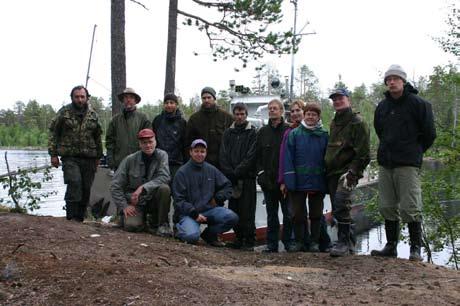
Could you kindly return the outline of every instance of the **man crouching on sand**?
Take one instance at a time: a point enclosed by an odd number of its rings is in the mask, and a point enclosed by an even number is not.
[[[177,231],[177,238],[185,242],[192,243],[196,243],[200,237],[200,224],[208,224],[207,228],[201,234],[202,239],[210,245],[216,247],[221,247],[225,245],[218,241],[218,235],[229,230],[238,223],[238,216],[232,211],[223,207],[225,201],[231,197],[232,189],[231,182],[216,168],[205,161],[207,153],[207,145],[205,141],[201,139],[195,139],[190,146],[190,153],[191,159],[177,171],[173,181],[173,195],[175,203],[175,211],[174,220]]]

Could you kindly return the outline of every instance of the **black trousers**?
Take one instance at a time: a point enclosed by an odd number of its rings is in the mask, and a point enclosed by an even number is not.
[[[243,186],[241,195],[238,199],[232,198],[229,201],[229,208],[238,215],[239,219],[238,224],[232,229],[234,229],[237,240],[245,239],[246,241],[251,243],[255,241],[255,229],[256,231],[255,223],[256,201],[256,184],[255,179],[243,179]]]

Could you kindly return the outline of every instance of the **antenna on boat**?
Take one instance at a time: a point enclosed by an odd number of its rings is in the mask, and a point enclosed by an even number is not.
[[[291,60],[291,70],[289,91],[288,92],[289,102],[293,102],[292,101],[294,97],[293,89],[294,85],[294,65],[295,53],[296,45],[297,41],[296,40],[298,36],[314,35],[317,32],[303,33],[302,33],[305,28],[309,23],[308,21],[302,28],[299,33],[296,32],[297,20],[298,4],[298,0],[292,0],[290,1],[294,6],[294,22],[293,29],[292,44],[291,55],[292,53]]]
[[[94,41],[96,29],[97,25],[95,24],[94,23],[92,38],[90,52],[88,66],[86,77],[85,89],[86,87],[87,89],[88,83],[90,70],[92,55]]]

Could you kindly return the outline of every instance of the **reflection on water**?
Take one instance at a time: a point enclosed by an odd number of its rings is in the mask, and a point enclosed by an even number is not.
[[[382,249],[386,242],[385,231],[383,224],[381,225],[361,234],[357,238],[357,250],[358,254],[366,255],[370,255],[370,252],[374,249]],[[432,253],[432,259],[434,264],[446,266],[446,265],[449,260],[451,252],[451,248],[447,248],[442,251]],[[398,245],[398,258],[403,258],[408,259],[410,251],[410,246],[407,238],[406,241],[401,241]],[[402,232],[405,238],[409,236],[407,226]],[[427,254],[423,252],[424,261],[427,261]],[[457,248],[460,247],[460,241],[457,241]],[[454,268],[453,262],[449,267]]]
[[[40,209],[32,212],[32,214],[41,215],[46,215],[60,217],[65,216],[65,212],[62,208],[64,205],[65,186],[63,182],[63,177],[61,168],[52,168],[53,180],[46,182],[42,185],[42,191],[57,191],[57,194],[52,195],[40,204]],[[41,166],[49,163],[49,156],[46,151],[35,151],[13,150],[8,150],[8,159],[11,171],[17,170],[18,167],[24,168],[25,167]],[[381,249],[384,245],[386,241],[385,236],[384,226],[379,226],[361,234],[357,238],[357,254],[369,255],[372,249]],[[435,264],[442,265],[446,264],[450,256],[449,251],[445,251],[433,253],[433,260]],[[401,241],[398,246],[398,257],[407,259],[409,256],[409,244]],[[5,150],[0,150],[0,175],[7,172],[4,156]],[[7,191],[0,188],[0,197],[7,198]],[[408,236],[407,229],[403,235]],[[426,260],[426,254],[424,256]]]
[[[51,181],[43,183],[42,186],[41,192],[57,191],[57,194],[51,195],[40,204],[40,209],[33,211],[32,214],[41,215],[46,215],[60,217],[65,216],[65,212],[62,208],[65,204],[63,199],[65,192],[65,187],[63,180],[62,172],[61,168],[52,168],[53,179]],[[49,164],[49,156],[46,151],[8,150],[8,161],[11,171],[15,171],[18,167],[22,168],[35,167],[39,167],[43,165]],[[5,150],[0,150],[0,174],[8,173],[5,160]],[[7,198],[8,196],[7,190],[0,188],[0,198]]]

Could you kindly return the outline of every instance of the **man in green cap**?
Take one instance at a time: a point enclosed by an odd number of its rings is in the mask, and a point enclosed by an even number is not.
[[[338,240],[331,250],[330,255],[334,257],[346,256],[354,251],[351,234],[351,204],[352,191],[357,185],[359,180],[363,175],[363,171],[370,161],[370,139],[369,128],[360,115],[352,110],[349,92],[345,89],[340,88],[333,91],[329,97],[333,102],[333,106],[335,110],[335,115],[330,125],[330,135],[325,157],[327,181],[328,188],[332,205],[333,216],[337,220],[338,232]]]
[[[224,131],[233,123],[233,116],[226,111],[218,107],[216,103],[216,93],[214,89],[210,87],[206,87],[202,89],[201,94],[202,103],[199,111],[198,111],[192,115],[187,123],[186,130],[186,145],[188,148],[194,139],[203,139],[207,144],[207,154],[206,161],[220,169],[219,164],[219,157],[220,147]]]
[[[67,220],[74,220],[80,222],[84,220],[86,210],[89,200],[91,187],[99,161],[102,156],[102,144],[101,139],[102,129],[97,114],[88,104],[88,100],[90,96],[87,89],[82,86],[77,86],[72,89],[70,96],[72,100],[71,104],[66,105],[60,109],[51,123],[49,129],[49,134],[48,151],[51,157],[51,165],[57,168],[60,163],[58,156],[61,156],[62,165],[62,169],[64,173],[64,182],[67,186],[66,194],[64,198],[66,203],[66,216]]]
[[[131,88],[127,88],[117,96],[123,105],[122,112],[114,116],[110,122],[109,125],[106,136],[107,162],[110,168],[116,170],[123,159],[128,155],[137,151],[139,147],[136,137],[138,132],[143,129],[151,127],[151,124],[146,115],[140,112],[138,112],[136,106],[141,101],[141,97]]]

